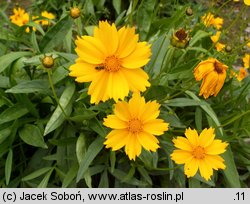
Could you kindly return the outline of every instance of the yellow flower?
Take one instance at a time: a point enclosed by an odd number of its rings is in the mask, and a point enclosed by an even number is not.
[[[10,16],[10,19],[12,23],[16,24],[16,25],[21,27],[22,26],[29,22],[29,14],[25,12],[25,10],[19,7],[20,8],[14,8],[13,11],[14,14]]]
[[[243,68],[240,68],[239,73],[237,76],[237,80],[240,81],[241,81],[248,76],[248,74],[247,69]]]
[[[216,59],[212,58],[207,59],[207,60],[200,62],[194,70],[194,75],[196,80],[199,81],[203,79],[201,86],[199,96],[204,95],[202,96],[206,99],[210,96],[215,95],[213,96],[217,96],[223,85],[226,77],[226,71],[228,67],[220,62]]]
[[[201,17],[202,20],[204,25],[207,27],[211,26],[212,24],[213,18],[214,20],[214,15],[209,12],[209,13],[206,14]]]
[[[215,19],[214,15],[209,12],[210,13],[208,13],[203,16],[202,15],[202,20],[204,24],[206,27],[213,26],[218,30],[221,28],[224,21],[223,18],[217,17]]]
[[[221,43],[218,42],[220,37],[221,31],[217,31],[216,34],[210,37],[212,41],[213,42],[215,47],[217,51],[220,51],[224,49],[225,48],[225,44]]]
[[[218,155],[225,152],[228,145],[229,144],[218,139],[215,139],[214,128],[205,129],[198,135],[197,131],[190,129],[186,129],[185,134],[186,138],[179,136],[173,139],[174,146],[179,149],[173,151],[171,155],[171,159],[175,161],[178,164],[184,164],[184,172],[188,178],[195,176],[199,168],[200,175],[206,180],[209,180],[213,174],[213,169],[216,170],[221,169],[225,169],[224,159]]]
[[[150,47],[146,42],[138,42],[139,37],[135,32],[135,28],[123,27],[117,31],[115,24],[110,25],[107,21],[99,21],[99,27],[95,27],[93,37],[89,36],[83,36],[76,40],[76,52],[79,57],[76,61],[76,63],[70,67],[70,76],[75,77],[77,82],[91,82],[89,87],[88,94],[91,95],[91,103],[98,103],[101,101],[105,101],[112,97],[116,101],[127,96],[130,90],[134,92],[145,91],[151,84],[148,82],[149,76],[140,68],[147,64],[150,59],[151,52]]]
[[[244,0],[245,5],[250,6],[250,0]]]
[[[153,135],[161,135],[168,130],[168,123],[166,123],[162,120],[157,118],[160,112],[159,109],[160,105],[155,101],[150,101],[146,103],[144,97],[141,97],[138,93],[134,93],[132,97],[129,101],[130,102],[120,101],[116,103],[114,109],[114,115],[109,115],[104,120],[104,125],[113,129],[106,137],[106,141],[104,143],[106,146],[106,148],[112,148],[112,152],[118,150],[125,146],[125,151],[128,156],[130,160],[134,159],[141,154],[141,150],[142,146],[146,150],[155,152],[159,147],[158,143],[159,143],[158,139]]]
[[[250,54],[245,54],[245,55],[242,60],[243,60],[244,68],[249,68],[250,60]]]
[[[46,26],[50,24],[50,21],[48,21],[54,19],[55,19],[55,15],[46,11],[43,11],[41,14],[42,17],[49,19],[49,20],[40,20],[40,23],[44,26]]]
[[[241,0],[232,0],[235,2],[239,2]]]
[[[248,42],[247,45],[250,49],[250,42]]]

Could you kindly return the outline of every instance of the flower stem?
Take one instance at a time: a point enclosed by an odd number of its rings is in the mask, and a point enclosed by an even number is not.
[[[51,75],[51,71],[49,68],[47,71],[48,75],[49,83],[52,90],[52,91],[54,98],[56,101],[58,105],[66,119],[68,119],[68,117],[60,103],[55,91],[55,90],[52,79]]]

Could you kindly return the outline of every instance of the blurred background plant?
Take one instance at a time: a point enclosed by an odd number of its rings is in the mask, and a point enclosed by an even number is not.
[[[75,1],[71,0],[7,1],[1,0],[0,5],[0,174],[0,187],[7,187],[250,187],[250,176],[250,140],[249,113],[250,79],[248,75],[249,64],[243,63],[243,57],[249,53],[249,8],[243,1],[223,0],[218,1],[138,0],[89,0]],[[110,100],[96,105],[90,104],[90,98],[87,93],[88,83],[77,84],[68,76],[69,66],[75,63],[76,55],[74,42],[77,36],[92,35],[94,26],[98,25],[98,20],[107,20],[115,23],[118,28],[124,25],[135,26],[141,41],[147,41],[151,44],[152,54],[151,59],[144,69],[149,74],[151,86],[142,95],[148,100],[157,100],[161,105],[161,116],[170,126],[170,130],[160,137],[160,149],[153,153],[145,151],[133,162],[128,159],[123,150],[113,152],[103,146],[104,139],[110,130],[103,125],[103,118],[112,113],[114,102]],[[200,132],[203,128],[214,127],[216,131],[216,137],[228,142],[230,146],[222,156],[225,160],[226,167],[224,171],[215,172],[211,180],[205,181],[198,173],[195,177],[187,179],[183,172],[183,167],[177,165],[169,158],[174,148],[172,141],[173,137],[183,136],[187,127],[195,128]],[[206,100],[198,96],[200,83],[195,81],[193,71],[197,64],[209,57],[216,58],[228,66],[227,77],[223,87],[219,94]],[[29,21],[18,25],[9,20],[15,7],[22,7],[29,16]],[[212,26],[205,26],[201,18],[209,12],[224,22],[219,30]],[[80,8],[79,17],[71,17],[71,8]],[[52,13],[56,18],[41,15],[45,11]],[[220,42],[226,46],[218,51],[217,46]],[[47,26],[37,22],[42,20],[48,21]],[[220,32],[215,41],[210,38]],[[171,39],[175,38],[175,44]]]

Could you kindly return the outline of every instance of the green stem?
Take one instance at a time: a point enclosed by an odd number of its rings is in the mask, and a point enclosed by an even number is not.
[[[52,90],[52,91],[54,98],[56,101],[59,107],[64,115],[67,120],[68,118],[68,117],[60,103],[55,91],[55,90],[52,79],[51,75],[51,71],[49,68],[47,71],[48,75],[49,83]]]

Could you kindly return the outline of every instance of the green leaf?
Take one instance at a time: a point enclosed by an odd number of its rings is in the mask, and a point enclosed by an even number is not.
[[[6,185],[10,184],[9,183],[12,170],[13,154],[12,148],[11,150],[10,148],[5,164],[5,173]]]
[[[140,34],[140,38],[141,40],[145,40],[149,31],[153,18],[154,11],[155,7],[157,1],[153,0],[142,0],[141,4],[140,4],[138,9],[136,13],[137,13],[136,20],[137,18],[137,23]]]
[[[86,146],[85,135],[82,133],[81,133],[77,140],[76,147],[76,154],[79,165],[80,164],[82,160],[83,159],[86,152],[87,147]]]
[[[47,80],[43,80],[37,79],[38,80],[24,81],[21,82],[15,86],[11,88],[6,90],[6,93],[36,93],[34,92],[40,93],[49,94],[49,84]]]
[[[67,85],[66,89],[65,89],[60,98],[59,102],[64,111],[67,116],[70,115],[72,108],[72,101],[74,94],[75,90],[75,86],[72,82],[71,84]],[[65,115],[64,114],[59,106],[57,106],[57,107],[49,120],[45,128],[44,135],[46,135],[51,132],[57,128],[63,123],[65,119]]]
[[[203,38],[210,36],[210,34],[209,33],[202,30],[198,30],[196,33],[191,39],[189,43],[189,46],[192,47],[193,47],[194,44]]]
[[[46,173],[47,172],[53,168],[51,167],[46,167],[42,168],[33,172],[32,173],[28,175],[23,178],[22,177],[22,181],[28,181],[38,177]]]
[[[40,43],[40,48],[41,52],[47,52],[51,51],[51,50],[62,42],[70,29],[71,29],[72,23],[72,19],[68,16],[66,16],[63,18],[54,25],[43,37]]]
[[[198,101],[193,99],[185,98],[177,98],[173,99],[165,101],[165,104],[169,106],[178,107],[192,106],[196,106],[207,105],[207,103],[206,102]]]
[[[19,135],[24,142],[28,144],[36,147],[47,148],[47,146],[45,142],[44,141],[42,134],[40,130],[37,126],[29,124],[25,124],[23,128],[19,131]]]
[[[0,57],[0,73],[4,71],[11,63],[18,59],[22,57],[31,55],[33,53],[29,52],[12,52],[10,53],[9,53]]]
[[[99,137],[93,141],[89,147],[80,164],[79,170],[77,176],[77,182],[82,178],[84,174],[87,170],[89,167],[91,163],[97,155],[101,150],[103,147],[103,142],[104,142],[103,138]]]
[[[8,139],[8,137],[11,133],[11,128],[4,128],[6,129],[1,129],[0,132],[0,145],[7,137]]]
[[[53,167],[45,176],[41,182],[37,187],[38,188],[46,188],[48,184],[50,177],[54,169]]]
[[[3,111],[0,115],[0,124],[2,124],[10,121],[15,120],[27,114],[28,112],[27,108],[23,107],[23,105],[21,104],[16,104],[7,109]]]
[[[121,11],[121,0],[112,0],[113,7],[114,7],[117,14],[119,15]]]
[[[78,163],[74,163],[65,176],[63,181],[62,186],[64,188],[68,187],[72,181],[73,181],[76,176],[79,166]]]
[[[91,129],[99,135],[104,138],[107,134],[107,131],[106,130],[100,121],[95,118],[93,118],[90,122],[89,126],[90,128]]]
[[[79,115],[75,115],[71,117],[70,118],[71,121],[77,122],[81,122],[81,124],[84,120],[88,120],[93,118],[99,113],[94,112],[90,110],[84,109],[81,114],[80,112]]]
[[[107,170],[106,170],[102,173],[101,177],[100,182],[98,186],[98,188],[108,188],[109,186],[109,178],[107,172]]]
[[[31,43],[34,50],[38,53],[40,53],[40,50],[38,45],[36,36],[35,31],[32,31],[31,36]]]
[[[69,66],[73,63],[71,62],[64,64],[63,65],[56,68],[52,75],[52,78],[53,84],[56,84],[68,76],[69,72],[68,70]]]
[[[145,180],[151,185],[152,185],[152,180],[149,175],[147,171],[146,171],[144,167],[139,166],[138,168],[137,168],[140,173]]]

